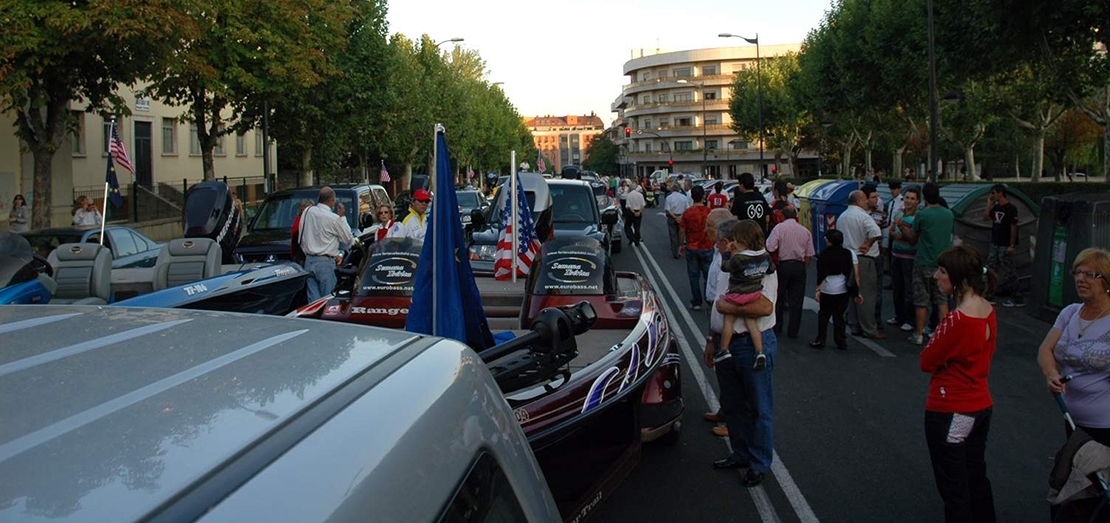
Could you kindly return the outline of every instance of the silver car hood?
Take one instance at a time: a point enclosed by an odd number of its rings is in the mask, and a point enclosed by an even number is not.
[[[93,521],[127,521],[140,519],[238,453],[310,407],[344,383],[420,338],[405,332],[319,321],[198,311],[50,305],[44,306],[0,306],[0,503],[0,521],[68,520]]]

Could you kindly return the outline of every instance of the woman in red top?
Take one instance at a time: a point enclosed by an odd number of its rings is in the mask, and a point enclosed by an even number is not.
[[[988,385],[990,364],[996,348],[997,324],[993,308],[983,296],[993,294],[997,276],[985,267],[982,257],[973,249],[961,246],[945,250],[938,259],[938,268],[934,276],[942,292],[955,296],[957,308],[944,318],[920,356],[921,371],[932,374],[926,403],[925,434],[937,486],[944,503],[945,522],[995,522],[995,513],[990,482],[986,474],[985,451],[993,404]]]

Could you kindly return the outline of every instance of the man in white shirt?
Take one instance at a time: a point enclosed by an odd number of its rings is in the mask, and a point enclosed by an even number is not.
[[[682,215],[691,205],[691,201],[689,197],[680,190],[678,184],[672,184],[670,192],[665,201],[665,213],[666,211],[671,254],[675,260],[679,258],[680,237],[679,236],[679,221]]]
[[[643,211],[646,205],[642,186],[637,185],[626,194],[625,204],[628,214],[625,223],[625,234],[628,239],[630,245],[641,245],[642,240],[640,228],[641,227]]]
[[[744,321],[735,322],[731,346],[727,348],[731,358],[721,360],[721,368],[717,370],[721,396],[722,411],[733,451],[731,455],[713,463],[716,469],[748,469],[741,481],[746,487],[753,487],[761,484],[770,469],[773,457],[773,397],[772,378],[777,349],[777,339],[774,333],[778,278],[776,272],[763,277],[763,299],[743,306],[737,306],[719,298],[712,309],[710,325],[711,329],[703,355],[707,364],[716,367],[717,340],[722,329],[724,313],[759,318],[766,366],[761,372],[753,370],[756,352]],[[716,279],[711,272],[709,281],[717,285],[711,294],[720,297],[728,291],[729,274],[718,269]],[[739,220],[728,220],[718,225],[718,237],[724,228],[735,225]],[[722,252],[722,256],[732,254]]]
[[[314,206],[307,208],[301,218],[298,241],[305,256],[305,269],[310,273],[307,283],[307,292],[310,303],[333,292],[336,282],[335,269],[342,259],[339,247],[340,242],[351,245],[354,239],[345,217],[346,211],[343,205],[339,203],[335,213],[331,209],[337,204],[334,190],[329,187],[322,187],[318,195],[318,203]]]
[[[719,274],[722,260],[721,251],[727,247],[727,238],[731,237],[732,229],[738,222],[726,208],[719,208],[711,211],[706,219],[706,235],[713,244],[713,257],[708,270],[704,295],[707,303],[715,303],[717,296],[717,278]],[[714,346],[714,352],[705,354],[705,363],[716,370],[719,381],[726,380],[735,373],[730,371],[728,366],[721,366],[715,365],[731,357],[727,350]],[[718,411],[703,414],[704,420],[716,423],[724,422],[724,418],[720,408]],[[726,427],[713,426],[713,433],[721,437],[728,437],[728,432]],[[726,226],[722,226],[726,221],[730,223]]]
[[[414,239],[423,242],[427,231],[427,212],[430,207],[432,200],[431,194],[427,190],[419,189],[413,192],[409,212],[401,222],[400,232],[400,236]]]
[[[864,300],[862,304],[853,304],[849,309],[849,319],[857,321],[859,331],[854,334],[876,339],[885,339],[885,335],[879,329],[879,323],[876,318],[876,309],[880,288],[878,284],[878,258],[880,254],[880,241],[883,233],[870,213],[871,200],[862,190],[852,191],[849,197],[849,207],[837,218],[836,229],[844,234],[844,248],[857,253],[859,260],[860,280],[860,294]]]

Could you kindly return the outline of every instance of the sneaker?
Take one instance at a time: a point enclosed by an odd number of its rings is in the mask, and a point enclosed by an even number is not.
[[[923,332],[925,338],[926,337],[932,337],[933,333],[934,333],[934,329],[930,327],[926,327]]]
[[[900,328],[901,331],[906,332],[910,332],[914,330],[914,327],[908,323],[903,323]]]
[[[694,311],[701,311],[702,309],[701,305],[694,305],[690,308]]]
[[[888,318],[890,319],[886,320],[886,324],[894,326],[899,324],[897,318]]]
[[[909,343],[919,346],[923,344],[923,337],[919,335],[915,334],[911,334],[908,339]]]
[[[1009,299],[1003,302],[1003,306],[1009,308],[1019,307],[1023,307],[1026,305],[1024,300],[1018,299]]]
[[[757,354],[753,367],[753,371],[758,372],[763,371],[766,367],[766,356],[761,353]]]

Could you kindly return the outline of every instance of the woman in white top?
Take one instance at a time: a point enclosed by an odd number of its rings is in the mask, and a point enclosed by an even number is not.
[[[76,202],[72,224],[76,226],[101,225],[102,221],[102,215],[96,207],[95,202],[87,196],[83,195],[78,198]]]
[[[818,332],[816,339],[809,344],[812,348],[823,349],[826,343],[829,318],[833,320],[833,337],[838,349],[847,350],[844,316],[850,300],[854,298],[858,304],[864,300],[859,293],[860,276],[857,253],[843,247],[844,235],[840,230],[831,229],[826,234],[827,246],[821,254],[817,262],[818,284],[815,298],[819,303]],[[849,281],[849,277],[853,278],[854,282]]]

